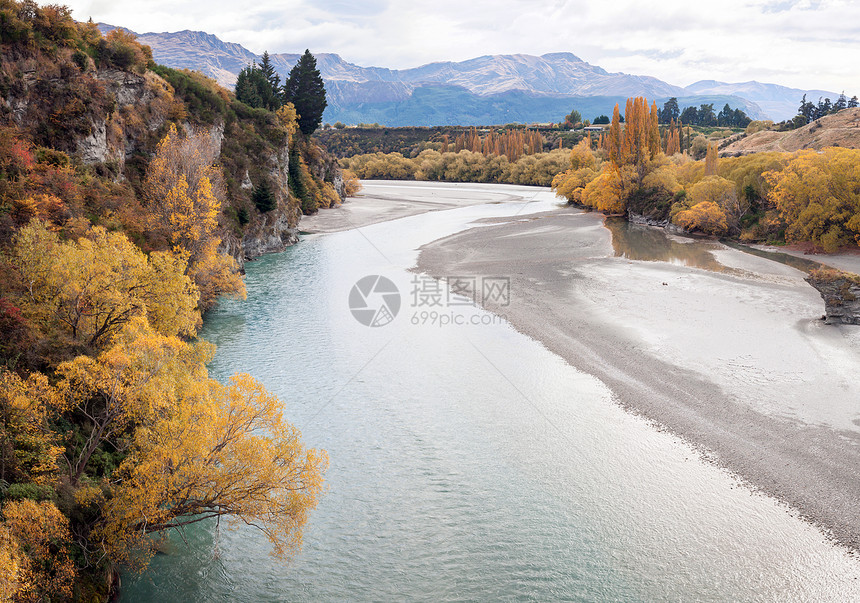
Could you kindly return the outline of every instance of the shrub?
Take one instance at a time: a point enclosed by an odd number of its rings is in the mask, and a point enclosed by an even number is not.
[[[35,501],[39,501],[52,500],[55,496],[55,491],[51,486],[32,483],[12,483],[6,490],[4,496],[5,500],[22,500],[27,499]]]

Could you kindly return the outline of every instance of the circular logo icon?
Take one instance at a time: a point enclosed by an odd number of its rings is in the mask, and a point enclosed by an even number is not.
[[[353,316],[363,325],[371,327],[379,327],[384,326],[392,322],[398,313],[401,305],[401,299],[399,291],[394,283],[388,278],[378,275],[369,275],[358,280],[352,288],[349,295],[349,306]]]

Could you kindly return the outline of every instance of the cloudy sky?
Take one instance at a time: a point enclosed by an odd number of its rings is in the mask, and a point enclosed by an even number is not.
[[[97,0],[57,0],[71,7],[76,18],[117,24],[139,32],[191,29],[212,32],[223,40],[239,43],[256,52],[299,52],[309,47],[312,52],[335,52],[352,63],[398,68],[412,67],[432,61],[461,60],[487,54],[571,52],[610,71],[652,75],[676,85],[687,85],[703,78],[737,82],[753,79],[808,89],[818,88],[860,94],[860,0],[661,0],[657,2],[630,0],[259,0],[249,4],[232,0],[157,0],[137,1]]]

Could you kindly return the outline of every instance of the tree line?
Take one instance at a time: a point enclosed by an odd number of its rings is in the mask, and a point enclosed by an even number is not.
[[[628,99],[624,127],[617,105],[609,129],[594,150],[587,139],[570,152],[568,168],[553,179],[552,188],[571,202],[613,214],[639,213],[658,221],[669,221],[687,230],[722,236],[729,235],[748,241],[808,241],[826,251],[860,244],[860,181],[860,150],[837,148],[786,153],[770,152],[731,158],[719,158],[715,144],[710,143],[702,160],[696,161],[686,152],[678,152],[678,138],[674,135],[665,136],[661,147],[656,103],[649,109],[644,98]]]
[[[287,79],[282,86],[279,75],[272,64],[268,51],[264,52],[260,64],[254,63],[242,69],[238,74],[235,89],[236,99],[254,108],[264,108],[270,111],[275,111],[290,103],[294,106],[300,131],[308,137],[318,128],[327,105],[325,87],[314,56],[307,49],[290,71]]]
[[[376,153],[353,156],[341,160],[341,164],[347,171],[362,179],[426,180],[434,181],[503,183],[548,186],[555,175],[565,167],[569,151],[558,149],[549,152],[530,154],[519,154],[517,160],[510,160],[506,154],[485,153],[480,150],[463,149],[457,152],[449,150],[444,152],[440,149],[425,149],[413,157],[405,157],[399,153]]]
[[[672,97],[664,103],[663,107],[659,112],[659,123],[668,124],[673,121],[689,125],[712,127],[711,126],[744,128],[752,121],[742,109],[732,109],[727,102],[717,114],[712,103],[702,103],[699,107],[688,106],[681,110],[676,97]]]
[[[719,112],[715,111],[713,103],[703,103],[698,106],[687,106],[682,109],[679,105],[677,97],[671,97],[663,105],[662,109],[658,109],[658,123],[666,125],[673,123],[691,126],[744,128],[752,121],[742,109],[732,109],[727,102]],[[583,122],[580,112],[573,109],[565,118],[562,123],[563,127],[571,128],[582,124],[589,125],[588,121]],[[594,125],[608,125],[611,121],[609,116],[602,114],[595,117],[590,123]],[[624,123],[626,116],[620,115],[620,123]]]
[[[856,95],[848,99],[843,91],[835,102],[832,102],[830,98],[819,98],[817,104],[807,100],[807,94],[803,95],[798,108],[798,116],[803,118],[803,125],[807,124],[826,115],[833,114],[847,108],[854,108],[858,107],[858,98]]]

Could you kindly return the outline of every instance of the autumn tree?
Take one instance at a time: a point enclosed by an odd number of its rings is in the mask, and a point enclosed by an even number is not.
[[[627,162],[625,140],[622,133],[619,107],[616,103],[613,113],[611,124],[606,138],[606,142],[608,146],[610,160],[616,167]]]
[[[225,192],[220,169],[215,163],[219,151],[218,144],[208,132],[191,132],[182,138],[173,125],[159,144],[155,155],[149,164],[143,186],[149,229],[169,246],[173,253],[187,256],[187,273],[200,291],[200,308],[205,309],[211,306],[219,295],[237,295],[244,297],[245,291],[233,258],[217,251],[221,239],[217,236],[218,218]]]
[[[23,602],[68,601],[72,599],[74,581],[77,573],[70,549],[71,536],[68,519],[61,513],[53,502],[23,499],[5,502],[2,507],[2,521],[0,525],[0,593],[9,596],[2,599]]]
[[[718,156],[717,145],[713,143],[708,143],[706,156],[705,159],[705,176],[714,176],[717,174]]]
[[[143,553],[142,564],[152,552],[152,541],[146,538],[147,534],[215,518],[233,518],[259,528],[273,544],[275,554],[285,558],[299,550],[303,528],[322,491],[322,476],[327,464],[325,452],[304,448],[298,430],[283,419],[283,404],[248,375],[235,375],[226,387],[210,379],[182,398],[177,407],[146,430],[139,432],[129,455],[117,471],[113,496],[106,504],[106,522],[93,534],[113,559],[128,564],[136,551]]]
[[[665,153],[668,156],[672,156],[680,152],[680,147],[679,128],[677,128],[674,119],[670,122],[670,126],[667,133]]]
[[[567,129],[571,129],[581,124],[582,122],[582,117],[580,112],[574,109],[571,113],[566,116],[563,123],[563,127]]]
[[[186,266],[183,256],[167,252],[154,252],[148,259],[123,233],[110,233],[101,227],[94,227],[76,242],[60,240],[57,234],[47,229],[43,223],[34,221],[19,231],[14,240],[13,263],[19,270],[26,289],[23,308],[27,317],[44,325],[49,329],[59,329],[76,341],[91,347],[100,347],[136,316],[147,315],[154,328],[162,334],[189,336],[195,334],[199,317],[196,311],[197,291],[193,284],[184,274]]]
[[[170,412],[193,381],[204,376],[202,365],[211,355],[211,346],[202,343],[193,345],[184,343],[175,337],[166,337],[154,332],[142,316],[127,325],[113,341],[113,345],[95,357],[83,355],[59,365],[56,371],[61,380],[57,383],[56,410],[62,414],[81,416],[87,420],[80,427],[81,438],[68,445],[64,455],[71,483],[75,486],[88,467],[93,454],[106,443],[118,451],[128,444],[122,441],[130,427],[150,424],[157,415]]]
[[[291,138],[298,128],[298,122],[299,116],[293,103],[287,102],[280,107],[276,112],[279,123],[285,130],[289,138]]]
[[[64,450],[56,434],[51,428],[52,409],[57,403],[57,394],[45,375],[34,373],[24,378],[10,371],[0,370],[0,481],[8,483],[33,483],[39,485],[49,485],[57,476],[59,470],[58,461]]]
[[[314,57],[307,49],[292,69],[283,88],[283,102],[292,102],[298,114],[298,124],[301,131],[305,136],[310,136],[320,125],[324,111],[327,105],[325,87]]]
[[[766,172],[765,178],[770,186],[769,200],[774,203],[787,226],[786,237],[793,241],[810,241],[822,246],[825,251],[831,252],[846,244],[860,244],[860,150],[832,147],[821,152],[806,150],[796,152],[783,170]]]
[[[679,212],[676,216],[674,222],[686,230],[693,231],[698,230],[707,234],[722,235],[726,233],[728,229],[725,214],[719,206],[712,202],[703,202],[695,205],[689,209]]]

